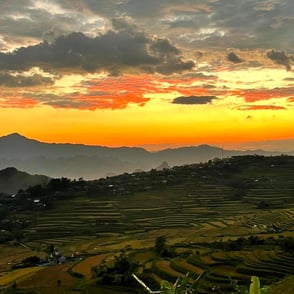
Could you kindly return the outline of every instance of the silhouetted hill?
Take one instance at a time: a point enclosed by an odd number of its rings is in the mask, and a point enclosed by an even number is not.
[[[235,155],[247,155],[251,154],[266,155],[278,155],[278,152],[267,152],[260,150],[246,151],[224,150],[221,148],[205,145],[162,150],[157,152],[149,152],[142,148],[128,147],[111,148],[102,146],[92,146],[80,144],[67,144],[45,143],[30,139],[16,133],[0,137],[0,168],[5,168],[9,166],[14,166],[19,170],[23,170],[31,174],[45,174],[51,177],[61,177],[93,179],[126,172],[130,173],[136,170],[149,170],[158,167],[162,162],[166,161],[171,166],[203,162],[215,158],[229,157]]]
[[[20,157],[24,159],[34,158],[38,156],[45,156],[49,158],[56,157],[90,156],[112,157],[114,153],[119,153],[119,155],[124,157],[126,160],[131,159],[138,159],[145,156],[148,152],[142,148],[132,147],[133,148],[127,147],[112,148],[100,146],[92,146],[80,144],[70,144],[66,143],[61,144],[51,143],[45,143],[35,140],[27,138],[17,133],[14,133],[6,136],[0,137],[0,147],[1,157],[7,156],[8,158],[15,157]]]
[[[85,178],[97,178],[102,177],[108,174],[117,174],[125,172],[131,172],[138,167],[145,170],[154,167],[155,163],[150,162],[150,153],[142,148],[130,148],[126,147],[112,148],[100,146],[91,146],[79,144],[66,144],[44,143],[34,140],[29,139],[16,133],[0,138],[0,168],[4,168],[8,166],[14,166],[18,169],[33,173],[45,174],[54,177],[60,177],[64,176],[74,178],[84,177]]]
[[[1,170],[0,171],[0,193],[14,194],[15,193],[20,189],[26,189],[31,186],[34,186],[40,184],[42,185],[47,183],[49,181],[49,177],[41,175],[31,175],[25,172],[19,171],[16,168],[12,167],[11,167]]]

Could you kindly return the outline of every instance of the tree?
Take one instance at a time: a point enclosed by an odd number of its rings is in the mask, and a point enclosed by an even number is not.
[[[164,236],[160,236],[158,237],[157,237],[155,242],[155,246],[154,248],[157,253],[161,255],[162,255],[167,251],[166,238]]]
[[[132,273],[136,270],[137,266],[137,264],[130,262],[128,258],[129,257],[123,252],[118,256],[114,256],[115,259],[113,264],[107,264],[104,262],[101,263],[100,266],[93,268],[93,273],[96,278],[101,278],[101,283],[106,284],[129,285],[130,282],[132,277]]]

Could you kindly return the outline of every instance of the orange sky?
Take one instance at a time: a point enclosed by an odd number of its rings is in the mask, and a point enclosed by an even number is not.
[[[270,140],[293,138],[293,86],[287,85],[287,79],[292,74],[282,69],[271,69],[271,90],[265,84],[261,90],[256,83],[253,90],[251,84],[252,76],[267,75],[268,69],[244,73],[237,71],[214,73],[213,78],[203,79],[190,77],[170,78],[145,74],[141,75],[125,75],[119,78],[101,76],[97,75],[68,77],[40,91],[62,95],[68,104],[59,105],[57,101],[51,105],[46,105],[34,97],[22,93],[33,91],[35,96],[36,89],[9,89],[1,110],[1,119],[4,123],[0,127],[0,133],[4,135],[13,132],[19,132],[26,136],[47,142],[66,142],[112,146],[137,146],[153,144],[164,144],[164,146],[175,146],[207,143],[208,144],[223,145],[241,142]],[[179,97],[186,97],[187,101],[195,95],[199,97],[213,97],[210,102],[198,104],[175,103],[174,98]],[[80,89],[78,94],[72,94],[73,89]],[[203,87],[207,82],[215,87]],[[81,86],[86,80],[87,88]],[[243,76],[243,81],[239,80],[238,75]],[[224,80],[229,73],[229,81]]]
[[[101,5],[101,10],[96,10],[89,0],[78,6],[77,2],[59,1],[36,2],[33,6],[24,6],[20,3],[4,1],[0,7],[7,27],[0,29],[0,136],[15,132],[45,142],[64,142],[111,146],[143,146],[149,149],[159,149],[163,147],[206,144],[237,148],[259,147],[272,140],[284,140],[283,148],[291,150],[294,137],[294,79],[292,67],[294,56],[291,52],[293,37],[286,34],[290,28],[286,21],[288,12],[280,9],[275,3],[252,1],[253,11],[244,9],[243,14],[254,19],[255,11],[261,15],[260,24],[248,25],[247,32],[234,19],[212,20],[215,14],[225,17],[225,11],[215,4],[224,0],[210,1],[205,5],[191,5],[186,1],[162,1],[149,3],[138,0],[137,4],[133,1],[110,1]],[[259,26],[263,20],[265,24],[273,23],[262,34]],[[156,15],[148,14],[148,10],[162,3]],[[203,18],[202,28],[195,20],[192,12]],[[283,26],[286,37],[273,37]],[[273,17],[279,10],[280,24],[276,23]],[[116,9],[118,17],[111,15],[111,8]],[[243,39],[238,37],[238,30],[243,33]],[[50,10],[50,21],[46,17]],[[32,25],[39,22],[39,28]],[[291,1],[286,1],[290,8]],[[250,48],[245,48],[246,41]]]

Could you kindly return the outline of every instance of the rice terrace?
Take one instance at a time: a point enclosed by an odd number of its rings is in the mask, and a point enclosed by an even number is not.
[[[62,178],[51,179],[47,184],[30,187],[14,195],[2,194],[0,200],[1,219],[0,272],[0,293],[145,293],[143,287],[132,277],[133,273],[153,290],[158,290],[163,280],[173,283],[179,278],[189,274],[190,284],[202,275],[191,293],[246,293],[252,276],[258,276],[265,293],[294,293],[294,157],[285,155],[268,157],[255,155],[249,155],[213,160],[203,163],[151,170],[147,172],[126,173],[91,181]]]

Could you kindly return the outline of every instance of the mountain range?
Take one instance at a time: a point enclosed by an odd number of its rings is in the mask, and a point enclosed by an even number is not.
[[[62,177],[75,178],[94,179],[124,173],[131,173],[135,171],[141,170],[145,171],[158,168],[165,162],[170,167],[178,165],[182,165],[207,161],[216,157],[220,158],[229,157],[236,155],[246,155],[253,154],[269,156],[270,155],[278,155],[285,152],[272,152],[260,150],[250,150],[246,151],[230,150],[225,150],[221,148],[207,145],[203,145],[170,149],[166,149],[155,152],[150,152],[142,148],[134,147],[121,147],[113,148],[101,146],[94,146],[78,144],[68,144],[46,143],[27,138],[17,133],[13,133],[5,136],[0,137],[0,170],[9,167],[13,167],[31,174],[44,174],[50,177]],[[287,154],[293,155],[294,152],[288,152]]]

